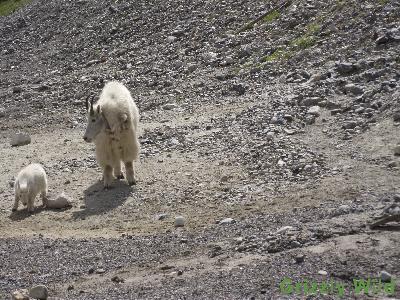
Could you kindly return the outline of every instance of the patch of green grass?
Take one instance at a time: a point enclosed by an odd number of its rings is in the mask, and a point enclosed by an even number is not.
[[[11,14],[19,8],[31,1],[29,0],[0,0],[0,16],[5,16]]]
[[[280,15],[279,11],[275,10],[273,10],[273,11],[264,17],[263,20],[265,22],[271,22],[279,18],[280,16]]]
[[[279,49],[277,50],[271,54],[266,56],[262,59],[262,62],[270,62],[279,60],[283,59],[287,59],[290,58],[291,54],[290,51],[288,51],[283,49]]]
[[[315,23],[310,23],[307,27],[307,34],[312,35],[314,35],[318,33],[321,28],[321,26],[319,24]]]
[[[291,42],[291,45],[301,49],[306,49],[311,47],[315,44],[316,40],[314,36],[310,36],[306,35],[296,39]]]
[[[386,0],[378,0],[378,3],[381,5],[385,5],[390,1]]]

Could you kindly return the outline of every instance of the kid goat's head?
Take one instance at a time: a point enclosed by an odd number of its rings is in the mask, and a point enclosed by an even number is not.
[[[93,99],[92,97],[89,104],[89,98],[87,98],[86,101],[86,109],[88,113],[88,122],[86,130],[84,135],[83,138],[86,142],[92,142],[105,126],[106,125],[106,121],[103,114],[102,113],[101,108],[99,104],[95,105],[93,105]]]

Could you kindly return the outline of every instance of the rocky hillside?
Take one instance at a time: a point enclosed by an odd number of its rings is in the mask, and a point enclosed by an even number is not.
[[[383,270],[393,277],[400,276],[400,262],[395,250],[400,246],[398,231],[373,231],[364,225],[385,206],[400,199],[399,157],[395,155],[400,121],[400,3],[394,0],[258,1],[142,1],[35,0],[9,16],[0,17],[0,154],[6,158],[1,164],[0,209],[0,254],[0,296],[36,283],[47,284],[50,295],[68,299],[184,298],[189,299],[283,299],[278,283],[285,276],[299,279],[306,275],[321,281],[328,277],[350,284],[354,278],[377,276]],[[92,149],[80,140],[86,121],[84,103],[87,96],[98,95],[107,80],[120,80],[129,88],[141,112],[141,155],[138,187],[132,191],[121,185],[113,191],[102,192],[92,179],[100,176]],[[20,167],[31,161],[41,161],[52,180],[52,189],[67,188],[77,202],[70,211],[42,211],[32,216],[10,214],[13,192],[8,182]],[[29,132],[37,142],[20,148],[11,148],[8,138],[17,131]],[[175,215],[185,216],[185,228],[173,228]],[[68,266],[61,274],[56,264]],[[33,253],[33,260],[26,256],[26,252]],[[16,233],[27,227],[25,234]],[[50,257],[50,266],[43,257]]]

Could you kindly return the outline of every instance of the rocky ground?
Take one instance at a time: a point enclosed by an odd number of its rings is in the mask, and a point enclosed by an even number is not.
[[[399,143],[400,105],[400,4],[394,0],[353,1],[349,0],[291,1],[279,10],[273,10],[251,26],[245,26],[277,4],[263,1],[84,1],[37,0],[11,15],[0,18],[0,183],[0,299],[6,299],[13,291],[44,283],[54,299],[339,299],[339,290],[335,287],[326,294],[306,295],[304,290],[285,295],[279,284],[288,277],[295,283],[307,280],[345,285],[343,299],[370,299],[399,298],[400,242],[399,223],[372,229],[366,225],[387,206],[400,201],[400,157],[395,155]],[[116,182],[111,190],[102,190],[101,172],[96,163],[93,145],[84,143],[82,138],[86,123],[84,101],[88,95],[98,95],[105,82],[113,79],[121,81],[129,88],[141,112],[141,157],[136,166],[138,185],[130,187],[123,181]],[[48,173],[51,198],[64,191],[74,199],[73,208],[61,210],[44,210],[37,199],[35,214],[28,214],[24,209],[12,214],[14,176],[29,162],[42,163]],[[355,295],[352,280],[357,279],[394,279],[395,290]],[[10,147],[10,136],[20,131],[30,135],[32,143],[19,147]],[[174,223],[176,216],[184,217],[184,226],[175,228]]]

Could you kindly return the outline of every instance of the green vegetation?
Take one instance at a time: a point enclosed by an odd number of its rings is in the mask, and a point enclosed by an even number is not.
[[[29,0],[0,0],[0,16],[5,16],[10,14],[17,10],[17,9],[31,1]]]
[[[291,45],[297,47],[301,49],[306,49],[312,47],[315,43],[316,41],[315,37],[311,36],[303,36],[296,39],[291,42]]]
[[[378,3],[381,5],[386,5],[388,2],[388,0],[378,0]]]
[[[277,50],[271,54],[266,56],[261,60],[264,62],[270,62],[283,59],[287,59],[290,58],[291,54],[290,51],[288,51],[284,49],[279,49]]]
[[[275,10],[273,10],[273,11],[264,17],[263,20],[265,22],[271,22],[279,18],[280,16],[280,15],[279,11]]]

